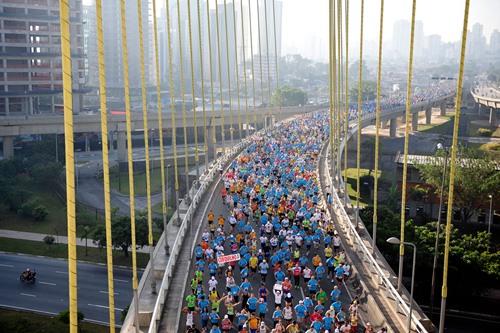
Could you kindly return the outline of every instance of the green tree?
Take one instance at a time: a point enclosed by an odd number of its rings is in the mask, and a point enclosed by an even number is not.
[[[367,101],[374,100],[376,96],[376,82],[372,81],[363,81],[362,92],[362,99],[363,101]],[[350,96],[350,101],[354,103],[357,103],[358,99],[358,84],[357,82],[358,81],[354,82],[349,92]]]
[[[300,89],[287,86],[284,86],[275,90],[272,96],[271,102],[273,106],[292,106],[305,105],[307,101],[307,95],[304,91]]]
[[[500,193],[500,173],[496,168],[496,164],[489,155],[483,153],[466,147],[460,147],[458,151],[455,176],[454,207],[460,210],[461,221],[464,223],[468,221],[473,214],[487,199],[487,194]],[[439,151],[435,155],[442,158],[429,159],[426,163],[418,164],[417,167],[423,180],[432,187],[433,192],[438,196],[442,180],[443,166],[444,159],[443,152]],[[448,183],[449,177],[446,178],[445,188],[448,188]],[[449,165],[447,173],[449,176]],[[447,191],[444,193],[446,198]]]

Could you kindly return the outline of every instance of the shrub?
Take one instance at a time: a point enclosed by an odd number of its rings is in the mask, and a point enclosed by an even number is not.
[[[50,235],[46,235],[43,239],[44,243],[50,246],[50,245],[54,244],[55,240],[55,238],[54,237]]]
[[[65,324],[69,324],[69,310],[65,310],[65,311],[60,312],[57,317],[58,320]],[[78,311],[77,314],[78,323],[84,320],[84,315],[83,313]]]
[[[33,216],[36,221],[43,221],[46,217],[48,215],[48,211],[46,207],[42,205],[38,205],[33,209],[32,214]]]

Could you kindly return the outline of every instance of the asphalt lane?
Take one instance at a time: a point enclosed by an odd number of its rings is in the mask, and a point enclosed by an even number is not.
[[[56,314],[68,308],[68,282],[67,261],[58,259],[43,257],[24,255],[0,253],[0,306],[16,309],[30,310],[50,314]],[[77,267],[78,273],[78,310],[84,314],[86,319],[104,323],[108,323],[108,312],[107,271],[106,266],[79,262]],[[132,296],[132,289],[131,285],[132,277],[131,270],[123,268],[114,268],[115,307],[117,324],[120,320],[121,310],[131,303]],[[20,273],[29,267],[37,272],[37,280],[35,284],[24,284],[19,281]]]

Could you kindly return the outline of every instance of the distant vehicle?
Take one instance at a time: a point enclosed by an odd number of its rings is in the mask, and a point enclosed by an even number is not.
[[[34,284],[36,281],[36,271],[33,271],[28,268],[20,274],[20,281],[27,284]]]

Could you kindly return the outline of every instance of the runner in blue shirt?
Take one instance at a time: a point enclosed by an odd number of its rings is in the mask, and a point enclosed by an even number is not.
[[[298,305],[296,305],[294,309],[296,314],[297,320],[300,326],[303,323],[305,318],[307,314],[307,309],[302,300],[300,300]]]
[[[318,282],[315,278],[314,275],[309,281],[307,285],[308,287],[309,292],[311,296],[316,294],[318,286]]]
[[[248,308],[251,313],[254,313],[257,309],[258,299],[252,294],[251,293],[250,297],[247,302]]]
[[[265,317],[268,309],[267,308],[267,302],[263,301],[265,300],[261,298],[259,301],[258,306],[258,314],[262,321]]]

